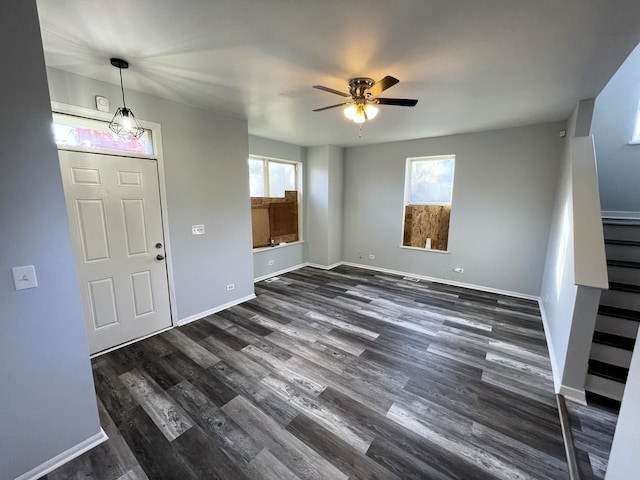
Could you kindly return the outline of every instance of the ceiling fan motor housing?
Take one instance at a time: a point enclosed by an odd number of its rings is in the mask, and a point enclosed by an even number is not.
[[[369,88],[375,84],[375,82],[372,78],[362,77],[358,77],[349,80],[350,94],[353,99],[358,103],[358,100],[366,100],[366,93]]]

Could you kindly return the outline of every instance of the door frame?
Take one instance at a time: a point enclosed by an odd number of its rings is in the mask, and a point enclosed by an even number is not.
[[[166,261],[171,325],[169,329],[177,326],[177,309],[171,248],[167,207],[166,181],[161,136],[161,124],[143,120],[139,120],[142,126],[152,132],[154,155],[144,155],[125,152],[87,148],[57,147],[58,150],[63,150],[102,155],[112,155],[126,157],[149,159],[156,160],[158,175],[161,215],[161,219],[163,231]],[[51,101],[52,112],[77,116],[90,119],[110,122],[113,115],[108,112],[100,112],[95,110]],[[100,352],[90,356],[92,358],[107,353],[113,350],[156,334],[165,330],[161,330]]]

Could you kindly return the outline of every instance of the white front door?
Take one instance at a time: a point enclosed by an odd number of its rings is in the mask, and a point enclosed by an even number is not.
[[[171,318],[158,180],[156,160],[64,151],[59,152],[65,195],[84,310],[84,315],[91,354],[96,353],[171,326]]]

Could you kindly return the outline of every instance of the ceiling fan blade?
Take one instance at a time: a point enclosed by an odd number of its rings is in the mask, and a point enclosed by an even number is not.
[[[385,76],[385,77],[377,82],[368,89],[367,93],[371,95],[371,97],[375,97],[380,94],[387,89],[399,83],[399,80],[393,77],[389,76]]]
[[[327,87],[320,85],[314,85],[313,88],[314,88],[331,93],[339,95],[345,97],[349,97],[349,94],[340,91]]]
[[[317,112],[326,110],[347,105],[349,105],[350,102],[345,102],[347,103],[343,103],[329,106],[321,108],[315,109],[312,111]]]
[[[418,100],[412,99],[385,98],[377,98],[376,100],[378,104],[383,105],[389,105],[404,106],[411,107],[415,106],[418,102]]]

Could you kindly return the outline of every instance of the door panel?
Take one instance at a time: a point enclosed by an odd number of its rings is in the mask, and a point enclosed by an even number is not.
[[[85,320],[91,353],[95,353],[171,326],[166,264],[164,248],[156,248],[156,244],[164,244],[158,183],[157,166],[155,160],[111,156],[78,152],[59,151],[59,155],[78,274],[83,302]]]

